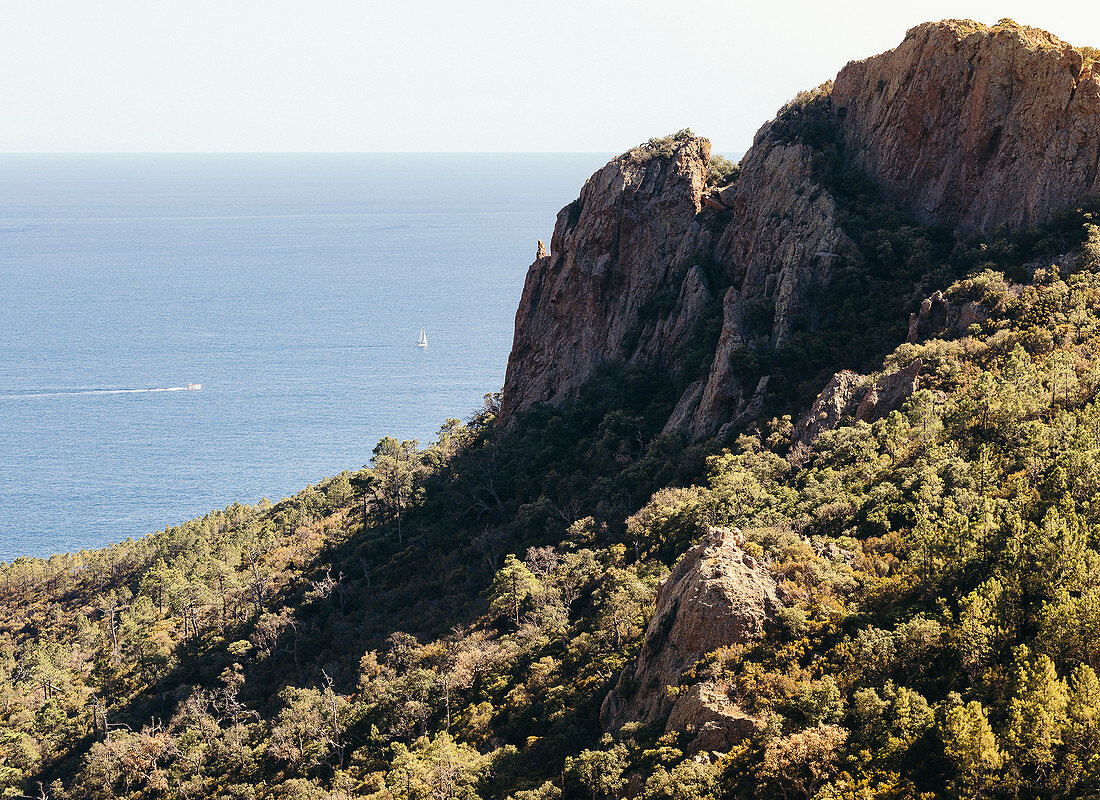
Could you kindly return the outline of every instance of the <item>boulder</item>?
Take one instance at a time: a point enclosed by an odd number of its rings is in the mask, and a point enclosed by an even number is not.
[[[873,422],[884,417],[892,411],[900,408],[904,401],[919,387],[918,374],[922,366],[922,359],[915,359],[900,370],[884,375],[872,384],[863,396],[855,410],[855,421]]]
[[[732,699],[734,695],[729,686],[708,681],[690,686],[679,693],[669,714],[665,727],[665,732],[682,731],[691,735],[690,751],[728,752],[733,746],[751,737],[765,725],[764,719],[747,713]]]
[[[717,727],[730,742],[744,738],[758,722],[738,708],[728,688],[681,679],[706,654],[721,647],[748,642],[763,637],[767,625],[781,607],[774,578],[766,567],[742,551],[740,531],[712,527],[701,541],[684,554],[660,588],[653,617],[648,625],[638,659],[624,670],[615,688],[608,694],[601,708],[601,721],[605,730],[612,731],[629,722],[668,725],[668,729],[709,729],[708,736],[717,742]],[[670,697],[669,687],[680,687],[675,700]]]
[[[963,334],[971,325],[983,323],[989,316],[989,311],[976,301],[955,303],[947,299],[942,291],[938,291],[923,301],[918,311],[910,315],[907,342],[916,343],[930,339]]]

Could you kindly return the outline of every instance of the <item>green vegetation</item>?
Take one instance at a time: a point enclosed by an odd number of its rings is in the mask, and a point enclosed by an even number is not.
[[[663,137],[655,137],[629,151],[625,155],[641,163],[657,158],[671,158],[682,144],[695,138],[694,133],[689,127]],[[706,186],[725,186],[735,181],[740,171],[740,166],[725,156],[713,154],[707,161]]]
[[[622,543],[625,518],[660,487],[700,471],[704,454],[658,432],[677,398],[667,378],[628,370],[596,381],[567,409],[532,411],[510,432],[495,423],[499,397],[492,396],[467,423],[449,419],[430,448],[386,438],[375,447],[370,467],[327,480],[275,505],[236,506],[139,540],[47,560],[21,559],[0,569],[0,783],[8,795],[44,790],[50,797],[185,796],[320,796],[381,791],[437,793],[439,780],[501,795],[553,774],[579,746],[599,739],[596,716],[603,689],[631,656],[663,565],[633,560]],[[439,777],[444,760],[456,773]]]
[[[718,154],[710,157],[707,163],[706,186],[724,186],[734,182],[740,173],[740,166],[725,156]]]
[[[1092,723],[1098,662],[1090,610],[1100,599],[1094,563],[1100,555],[1100,519],[1095,512],[1100,372],[1086,355],[1099,343],[1100,277],[1092,268],[1061,277],[1054,268],[1038,271],[1033,286],[1010,288],[1000,274],[988,273],[954,287],[954,296],[996,299],[1002,311],[971,336],[899,347],[886,362],[894,368],[920,356],[931,369],[928,387],[883,421],[838,429],[821,437],[811,461],[796,470],[780,458],[785,428],[777,422],[769,438],[742,437],[734,453],[712,460],[710,482],[689,501],[678,493],[677,525],[652,527],[659,539],[685,540],[707,522],[741,525],[751,550],[767,559],[793,601],[783,615],[780,636],[754,647],[719,653],[699,667],[715,680],[730,681],[755,713],[775,719],[775,735],[734,754],[725,774],[744,775],[743,792],[763,775],[791,790],[800,782],[783,759],[813,755],[827,797],[987,796],[1090,797],[1100,788]],[[825,543],[839,548],[828,557]]]
[[[681,144],[696,137],[694,133],[689,127],[663,137],[653,137],[643,144],[630,150],[626,155],[640,162],[645,162],[655,158],[671,158]]]

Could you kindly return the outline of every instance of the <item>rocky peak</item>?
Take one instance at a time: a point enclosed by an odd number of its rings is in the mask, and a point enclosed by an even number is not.
[[[832,110],[840,123],[848,160],[925,223],[951,223],[965,232],[1041,222],[1052,213],[1100,191],[1100,65],[1054,35],[1006,20],[991,28],[969,20],[950,20],[913,27],[896,49],[846,66],[837,76],[831,95]]]
[[[612,160],[587,181],[578,199],[559,212],[548,255],[539,257],[529,270],[516,318],[515,336],[506,376],[502,411],[505,416],[539,402],[558,402],[569,397],[606,364],[627,361],[632,354],[624,352],[624,342],[642,321],[641,316],[648,301],[665,288],[671,276],[686,266],[676,256],[702,204],[706,164],[710,155],[710,141],[684,133],[647,143]]]

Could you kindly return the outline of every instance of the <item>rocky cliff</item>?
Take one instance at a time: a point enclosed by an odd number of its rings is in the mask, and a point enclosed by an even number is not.
[[[836,79],[831,98],[834,115],[841,120],[845,146],[851,163],[864,171],[893,198],[904,202],[922,221],[950,223],[964,231],[989,230],[1001,224],[1025,225],[1043,221],[1049,214],[1100,190],[1100,65],[1048,32],[1005,21],[991,28],[966,20],[950,20],[911,29],[896,50],[846,66]]]
[[[709,142],[686,132],[641,146],[610,162],[587,182],[578,199],[559,214],[550,249],[530,267],[516,320],[515,337],[504,386],[504,418],[539,403],[561,403],[605,367],[629,364],[664,371],[685,389],[665,429],[683,431],[690,440],[729,433],[748,423],[765,404],[769,376],[748,373],[739,354],[772,352],[823,314],[826,291],[841,269],[861,270],[864,254],[843,227],[836,193],[820,169],[823,155],[831,151],[840,169],[864,175],[882,195],[924,222],[953,226],[961,233],[1041,222],[1054,211],[1100,194],[1100,65],[1050,34],[1005,21],[993,27],[952,20],[918,26],[891,52],[846,66],[835,80],[797,98],[759,131],[735,178],[708,185]],[[683,359],[703,347],[714,357],[702,368]],[[708,340],[702,319],[721,318],[720,334]]]
[[[696,271],[683,275],[694,253],[684,242],[699,213],[710,146],[708,140],[687,137],[671,142],[644,145],[616,158],[589,179],[577,200],[559,212],[548,255],[539,256],[529,270],[516,319],[514,343],[507,370],[504,415],[539,402],[556,402],[573,395],[580,386],[606,363],[627,361],[633,353],[623,346],[641,323],[652,298],[679,278],[681,311],[688,319],[699,313],[699,304],[707,302],[707,287]],[[675,319],[665,319],[660,340],[666,342],[677,325]],[[663,348],[659,347],[646,360],[665,367]]]

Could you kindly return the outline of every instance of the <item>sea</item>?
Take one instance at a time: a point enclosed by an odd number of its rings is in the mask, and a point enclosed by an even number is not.
[[[467,418],[502,385],[520,292],[539,237],[549,242],[558,209],[575,199],[587,177],[606,162],[610,154],[509,154],[113,155],[0,155],[0,561],[94,548],[150,533],[236,502],[276,501],[328,476],[367,465],[376,442],[387,434],[428,444],[446,418]],[[422,327],[428,347],[414,346]]]

